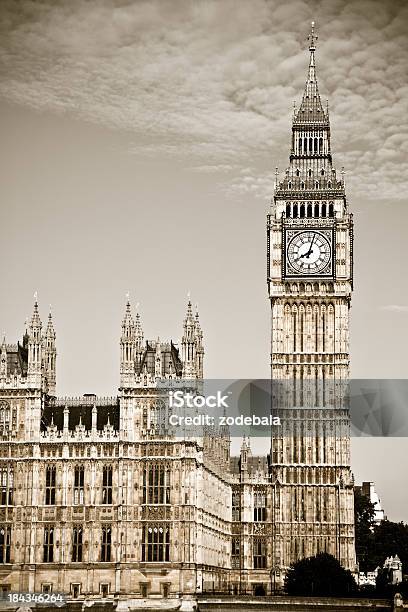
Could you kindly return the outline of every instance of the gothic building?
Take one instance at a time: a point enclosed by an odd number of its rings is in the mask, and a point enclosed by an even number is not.
[[[348,208],[343,181],[332,166],[329,117],[320,100],[315,73],[315,38],[312,30],[308,75],[303,100],[293,119],[290,164],[283,179],[277,182],[268,222],[268,285],[272,314],[272,379],[283,384],[279,405],[283,426],[272,434],[269,457],[253,457],[248,440],[243,440],[240,457],[231,457],[228,429],[207,428],[200,437],[174,437],[160,427],[160,414],[167,409],[165,393],[177,380],[198,394],[204,374],[204,343],[199,318],[188,301],[180,343],[145,340],[139,315],[134,316],[127,301],[120,335],[120,383],[117,396],[104,398],[90,394],[76,399],[56,396],[56,336],[51,315],[44,330],[37,303],[22,340],[15,345],[2,342],[0,349],[0,584],[3,590],[30,592],[49,591],[66,593],[72,599],[192,598],[205,591],[254,592],[259,594],[282,588],[286,570],[295,560],[324,550],[336,556],[345,567],[355,571],[352,476],[350,471],[348,411],[329,384],[348,380],[348,330],[352,275],[352,218]]]
[[[323,107],[318,89],[315,64],[315,34],[312,26],[308,75],[302,101],[293,118],[289,166],[282,180],[277,181],[272,209],[268,217],[268,286],[271,308],[272,331],[271,348],[271,376],[281,391],[278,405],[282,412],[283,426],[278,435],[272,435],[270,474],[273,493],[273,530],[271,548],[272,566],[278,570],[300,557],[325,551],[335,555],[346,568],[354,569],[354,513],[353,480],[350,468],[349,420],[346,393],[349,376],[349,317],[353,275],[353,222],[346,198],[343,175],[339,178],[333,165],[328,110]]]

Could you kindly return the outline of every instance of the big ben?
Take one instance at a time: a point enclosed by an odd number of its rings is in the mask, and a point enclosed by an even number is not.
[[[273,490],[272,569],[280,582],[288,567],[300,558],[326,552],[336,557],[345,568],[355,571],[353,479],[350,468],[349,414],[344,392],[349,376],[349,318],[353,277],[353,221],[346,197],[343,171],[339,176],[332,161],[328,106],[323,106],[317,84],[315,58],[317,38],[312,24],[309,49],[310,57],[306,83],[300,107],[294,109],[289,165],[283,177],[277,180],[267,224],[267,273],[268,291],[271,307],[271,373],[274,397],[282,416],[282,427],[278,434],[275,427],[271,437],[270,474]]]

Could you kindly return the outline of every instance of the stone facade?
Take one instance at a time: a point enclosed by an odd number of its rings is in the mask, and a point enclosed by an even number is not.
[[[268,283],[272,314],[272,379],[289,384],[277,408],[284,411],[282,433],[272,436],[269,457],[253,457],[248,440],[243,441],[240,456],[231,459],[228,429],[206,429],[201,437],[174,438],[157,426],[167,408],[165,394],[178,380],[194,393],[199,393],[204,361],[203,335],[198,317],[189,300],[180,343],[145,340],[139,315],[134,316],[127,301],[120,339],[120,387],[116,397],[59,398],[56,394],[56,336],[51,315],[44,330],[37,303],[21,342],[11,346],[4,341],[0,348],[0,465],[2,481],[0,512],[0,580],[3,590],[34,592],[47,591],[69,593],[73,599],[190,597],[210,591],[265,593],[282,587],[286,569],[296,559],[322,551],[333,553],[347,569],[355,569],[352,477],[350,469],[348,415],[346,406],[338,406],[326,388],[326,381],[345,381],[349,375],[348,322],[352,281],[352,218],[346,202],[343,179],[339,180],[332,166],[329,121],[317,91],[314,62],[314,39],[312,34],[309,74],[303,101],[294,118],[290,166],[284,179],[277,184],[268,224]],[[288,232],[319,231],[336,249],[324,272],[287,274],[285,249]]]

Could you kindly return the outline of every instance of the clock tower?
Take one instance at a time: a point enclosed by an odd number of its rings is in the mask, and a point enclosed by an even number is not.
[[[277,583],[281,581],[289,565],[301,558],[327,552],[336,557],[345,568],[355,571],[353,480],[350,468],[349,414],[344,392],[349,376],[349,316],[353,277],[353,222],[346,198],[343,172],[339,177],[333,165],[328,108],[322,105],[317,83],[315,62],[316,38],[312,23],[308,74],[301,104],[294,112],[288,169],[280,181],[277,176],[274,195],[267,223],[267,279],[271,310],[271,372],[274,402],[273,410],[281,415],[282,427],[271,432],[270,473],[273,490],[272,567]]]

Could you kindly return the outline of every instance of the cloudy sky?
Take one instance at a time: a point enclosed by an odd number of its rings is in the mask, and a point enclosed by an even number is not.
[[[333,0],[329,1],[221,0],[214,1],[2,0],[0,7],[0,172],[1,214],[0,275],[3,297],[0,303],[0,323],[9,342],[16,341],[31,310],[33,291],[38,291],[43,319],[51,302],[58,336],[58,386],[60,394],[114,394],[118,380],[118,339],[125,292],[130,291],[134,303],[139,302],[146,336],[179,339],[188,290],[199,305],[206,343],[206,372],[209,377],[268,377],[269,316],[265,278],[265,216],[272,191],[275,165],[283,172],[287,161],[293,101],[300,101],[308,65],[307,36],[312,18],[316,21],[319,38],[317,54],[319,87],[323,99],[329,99],[335,165],[345,167],[348,196],[356,221],[356,282],[352,315],[352,372],[355,377],[407,378],[408,308],[405,243],[408,218],[406,196],[408,186],[406,101],[408,97],[408,5],[402,0]],[[408,487],[396,487],[390,475],[405,456],[406,441],[367,440],[354,443],[353,467],[357,479],[375,480],[390,518],[408,520]]]

